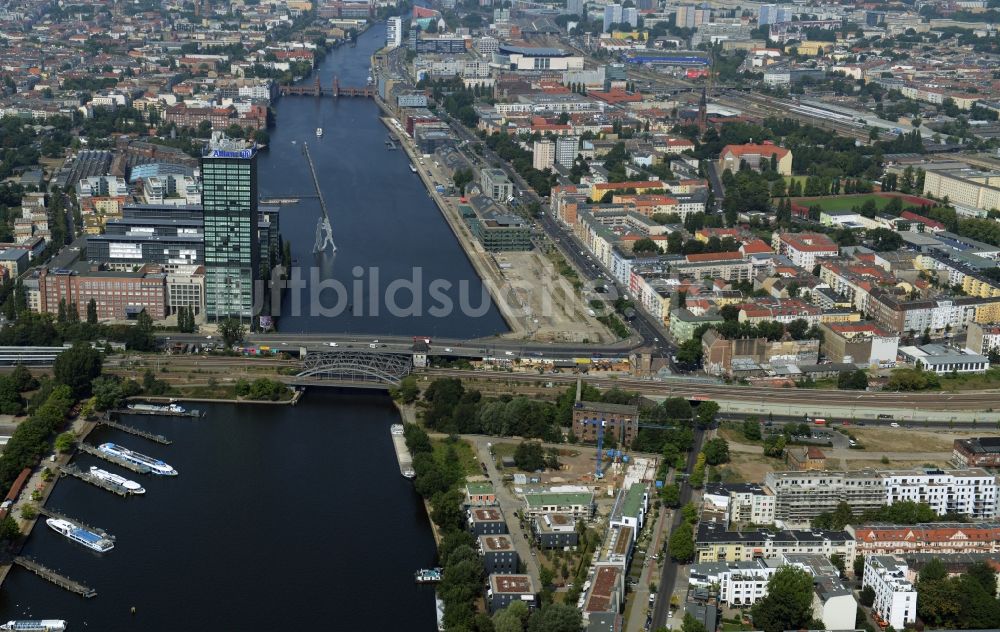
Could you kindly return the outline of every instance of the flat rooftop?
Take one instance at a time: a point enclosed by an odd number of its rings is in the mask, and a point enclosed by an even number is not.
[[[480,536],[479,541],[482,547],[483,551],[496,552],[508,551],[513,549],[513,544],[511,538],[505,535],[489,535],[487,536]]]
[[[500,510],[496,508],[476,508],[471,510],[472,519],[475,521],[503,521],[503,516]]]
[[[620,572],[618,568],[609,566],[602,566],[597,569],[594,578],[590,596],[587,601],[585,608],[585,612],[607,612],[611,607],[611,598],[615,588]]]
[[[533,583],[530,576],[518,574],[514,575],[502,575],[494,574],[489,577],[490,586],[495,594],[533,594],[534,590]]]

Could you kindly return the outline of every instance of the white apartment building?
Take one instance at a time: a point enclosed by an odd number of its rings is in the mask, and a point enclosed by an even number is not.
[[[759,558],[749,561],[703,563],[691,565],[689,576],[689,585],[696,588],[705,588],[714,585],[719,586],[719,598],[722,603],[735,607],[752,605],[767,595],[767,584],[770,579],[784,563],[783,557],[764,559]]]
[[[555,162],[563,167],[570,168],[579,154],[579,146],[580,138],[577,136],[559,136],[555,142]]]
[[[398,48],[402,43],[403,28],[402,19],[400,16],[394,16],[387,19],[386,40],[386,44],[387,48]]]
[[[830,257],[836,257],[839,253],[839,248],[830,238],[821,233],[785,233],[775,232],[772,237],[772,247],[777,253],[786,255],[796,265],[806,270],[811,271],[817,262],[817,258]]]
[[[939,515],[950,513],[966,515],[976,520],[987,520],[995,518],[997,514],[997,493],[998,489],[996,476],[979,467],[965,470],[924,470],[890,471],[880,472],[886,484],[886,505],[907,501],[926,503]]]
[[[710,484],[706,486],[704,499],[726,513],[727,521],[731,523],[762,525],[774,524],[775,515],[775,497],[759,485],[744,483],[730,483],[728,484]]]
[[[865,558],[862,587],[871,587],[875,594],[872,611],[878,622],[883,622],[897,630],[902,630],[909,623],[915,622],[917,607],[917,591],[907,578],[908,569],[906,564],[891,556],[870,555]]]
[[[951,513],[964,514],[976,520],[988,520],[997,516],[997,478],[980,468],[963,470],[914,470],[892,471],[863,470],[850,472],[838,471],[792,471],[770,472],[766,475],[764,487],[775,497],[775,524],[786,527],[807,525],[821,513],[834,510],[840,502],[847,502],[856,513],[903,501],[926,502],[940,515]]]
[[[123,196],[128,194],[128,190],[124,178],[116,176],[91,176],[80,180],[76,185],[78,197],[91,197],[95,196],[114,197]]]
[[[533,143],[533,155],[532,164],[534,168],[540,171],[552,168],[555,160],[555,143],[548,140],[540,140]]]

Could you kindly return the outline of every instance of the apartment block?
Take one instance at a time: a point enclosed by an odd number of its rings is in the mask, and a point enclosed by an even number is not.
[[[827,531],[814,529],[769,531],[759,530],[729,531],[724,525],[703,522],[699,524],[696,536],[696,562],[713,562],[750,561],[756,558],[772,558],[785,555],[804,554],[816,554],[828,557],[835,554],[843,555],[845,559],[853,559],[856,551],[855,538],[846,531]]]
[[[907,501],[926,503],[939,515],[952,514],[962,514],[976,520],[987,520],[997,517],[997,477],[981,468],[963,470],[930,470],[886,471],[880,473],[886,484],[886,505]]]
[[[812,270],[819,258],[837,256],[839,252],[838,246],[828,237],[821,233],[788,233],[774,232],[772,239],[772,248],[780,254],[786,255],[794,264],[808,271]]]
[[[865,558],[862,587],[871,587],[875,593],[872,614],[878,624],[891,626],[900,631],[916,620],[917,602],[917,590],[907,578],[908,573],[907,564],[890,556],[870,555]]]
[[[773,524],[774,520],[775,500],[773,495],[760,485],[747,483],[720,483],[706,485],[704,497],[704,501],[725,512],[728,523],[762,525]]]
[[[866,555],[895,555],[915,553],[930,553],[938,555],[948,555],[962,553],[1000,553],[1000,523],[988,522],[964,523],[948,523],[942,522],[911,525],[880,524],[853,526],[849,525],[846,529],[856,539],[858,553]]]

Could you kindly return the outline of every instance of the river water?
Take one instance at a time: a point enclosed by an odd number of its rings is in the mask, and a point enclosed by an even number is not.
[[[137,475],[84,454],[74,460],[83,469],[95,464],[143,483],[146,495],[124,499],[75,479],[62,479],[46,505],[111,533],[118,539],[114,550],[97,555],[38,523],[23,552],[97,590],[98,596],[88,601],[15,567],[0,590],[0,622],[16,617],[64,618],[72,630],[165,632],[212,630],[397,630],[402,616],[407,630],[434,630],[433,589],[413,583],[414,570],[433,565],[435,550],[426,513],[411,483],[399,475],[388,426],[399,420],[395,409],[385,395],[312,389],[296,407],[260,405],[202,405],[206,418],[127,417],[124,422],[166,435],[173,443],[167,447],[112,429],[98,428],[87,441],[95,445],[109,440],[167,461],[180,473],[170,478]]]
[[[71,630],[164,632],[182,630],[391,630],[434,630],[433,589],[414,585],[413,571],[434,564],[435,550],[426,513],[410,482],[400,477],[388,429],[399,417],[386,395],[314,389],[297,406],[201,405],[208,415],[200,420],[149,417],[125,418],[125,422],[163,434],[174,442],[167,447],[110,429],[98,428],[87,441],[95,445],[109,440],[167,461],[181,473],[175,478],[142,477],[83,454],[75,458],[81,468],[97,465],[140,481],[147,489],[145,496],[123,499],[73,478],[60,481],[47,506],[116,535],[117,547],[102,557],[37,524],[23,553],[99,591],[96,598],[86,601],[19,568],[13,569],[0,591],[0,621],[26,617],[67,619]],[[272,147],[258,158],[261,196],[290,196],[314,191],[300,144],[308,141],[330,212],[338,250],[334,256],[312,256],[316,220],[322,211],[315,199],[285,207],[281,227],[300,266],[318,266],[321,278],[355,281],[354,266],[379,269],[381,288],[420,267],[425,280],[440,278],[480,293],[482,284],[419,179],[409,171],[404,152],[385,149],[386,130],[372,100],[289,97],[277,103],[277,127],[271,131]],[[368,288],[363,316],[282,316],[282,331],[374,333],[476,337],[507,330],[491,302],[480,316],[437,318],[428,314],[404,317],[368,311]],[[384,43],[384,24],[362,35],[356,47],[346,46],[329,54],[318,70],[325,86],[338,74],[343,85],[365,85],[370,55]],[[324,138],[315,138],[315,127],[324,127]]]
[[[309,287],[299,292],[301,302],[297,310],[289,293],[282,307],[279,329],[285,332],[337,332],[367,334],[425,335],[469,338],[492,335],[508,329],[462,249],[419,177],[410,171],[408,157],[402,149],[388,150],[385,144],[389,131],[379,119],[380,110],[373,100],[364,98],[321,98],[292,96],[281,99],[276,107],[277,123],[271,134],[271,147],[259,155],[259,190],[262,197],[284,197],[316,193],[301,146],[308,143],[331,220],[336,254],[313,255],[317,220],[323,214],[317,199],[306,199],[282,209],[281,232],[292,244],[294,261]],[[317,70],[323,87],[329,88],[336,74],[343,86],[366,86],[371,55],[385,44],[385,25],[381,22],[359,37],[357,46],[346,45],[329,53]],[[318,280],[336,280],[347,292],[339,304],[334,289],[320,294],[322,306],[340,313],[321,316],[310,297],[313,267]],[[430,308],[440,304],[428,288],[435,280],[448,286],[444,293],[457,308],[465,291],[471,309],[439,316],[432,315]],[[393,281],[417,279],[417,301],[406,288],[396,293],[395,305],[401,309],[394,315],[385,295]],[[353,290],[358,281],[362,290],[357,301]],[[322,139],[315,138],[319,126],[325,131]],[[379,297],[373,309],[372,295]]]

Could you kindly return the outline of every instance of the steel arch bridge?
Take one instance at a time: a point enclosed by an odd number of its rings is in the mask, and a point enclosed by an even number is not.
[[[350,382],[383,383],[398,386],[403,378],[411,372],[413,364],[412,355],[403,353],[381,353],[350,349],[308,353],[301,365],[302,369],[295,377],[306,378],[320,378]]]

